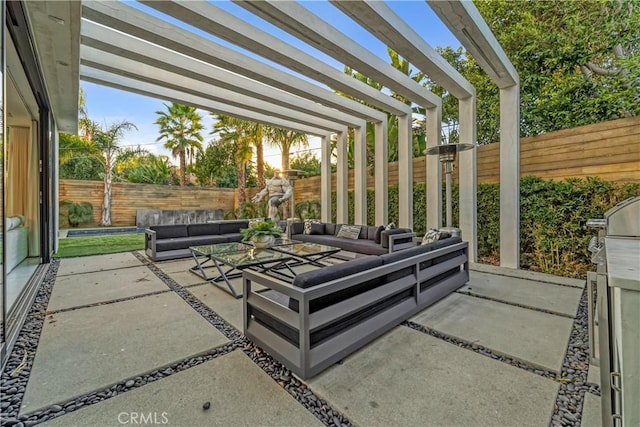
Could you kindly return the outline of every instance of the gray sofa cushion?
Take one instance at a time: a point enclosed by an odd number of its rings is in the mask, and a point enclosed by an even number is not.
[[[440,240],[429,244],[419,245],[415,247],[386,254],[380,256],[384,265],[386,265],[424,253],[461,242],[461,238],[457,237],[451,237],[446,239]],[[389,281],[397,279],[411,273],[413,267],[408,267],[401,270],[396,271],[389,274],[385,277],[385,280]],[[447,258],[439,257],[434,260],[426,261],[420,264],[420,268],[423,269],[442,261]],[[447,256],[450,258],[458,254],[454,252],[452,256]]]
[[[248,228],[248,220],[239,220],[235,221],[226,221],[218,223],[219,227],[219,233],[222,234],[239,233],[242,228]]]
[[[368,226],[364,225],[365,226],[360,226],[360,232],[358,236],[358,239],[367,239],[368,237]]]
[[[241,241],[243,237],[241,233],[228,233],[221,236],[227,239],[225,240],[228,242],[239,242]]]
[[[158,225],[149,227],[151,230],[155,231],[156,235],[156,239],[163,239],[174,238],[187,237],[188,235],[187,225],[183,224],[179,224],[177,225]]]
[[[303,234],[304,228],[304,223],[300,222],[293,222],[295,223],[291,224],[291,228],[292,232],[291,233],[292,235],[297,234]]]
[[[335,223],[325,223],[325,233],[331,235],[335,235],[337,232],[337,228]]]
[[[385,228],[382,226],[368,226],[367,229],[367,239],[371,240],[376,241],[376,234],[378,235],[377,242],[378,243],[380,243],[379,238],[381,231]]]
[[[311,223],[310,225],[310,229],[308,234],[315,235],[324,235],[325,233],[325,224],[323,223]]]
[[[188,235],[191,236],[214,235],[220,234],[219,223],[206,223],[204,224],[189,224],[187,228],[188,228]]]
[[[225,236],[206,236],[184,237],[156,240],[156,252],[169,251],[169,250],[186,249],[192,246],[206,245],[218,243],[227,243]]]
[[[351,261],[322,268],[302,273],[296,276],[292,285],[302,288],[307,288],[345,276],[368,270],[382,265],[381,257],[369,256],[356,259]]]

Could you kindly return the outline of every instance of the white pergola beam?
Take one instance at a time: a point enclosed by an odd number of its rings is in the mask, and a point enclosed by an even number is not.
[[[366,165],[367,155],[366,132],[366,127],[361,127],[354,130],[354,224],[363,225],[367,225],[367,170]]]
[[[241,1],[233,0],[236,4],[252,12],[309,44],[319,50],[339,60],[371,78],[375,81],[400,94],[421,106],[430,107],[441,105],[440,98],[395,68],[339,30],[308,10],[297,2],[269,1]],[[399,111],[393,114],[400,115]]]
[[[442,166],[437,156],[433,155],[425,155],[425,165],[427,170],[426,185],[426,223],[427,229],[438,229],[442,227]],[[426,117],[426,145],[427,149],[440,144],[442,118],[440,109],[432,108],[430,112]]]
[[[469,242],[469,252],[468,254],[470,262],[477,262],[477,150],[473,149],[458,153],[459,200],[459,226],[462,231],[462,235],[465,240]],[[459,100],[459,115],[460,119],[459,132],[460,141],[464,143],[475,143],[476,139],[476,101],[475,97],[469,97]]]
[[[184,29],[119,2],[95,0],[83,4],[83,17],[87,19],[199,60],[242,75],[271,86],[367,120],[378,122],[387,119],[385,114],[367,106],[339,95],[310,82],[287,73],[265,63],[251,58],[236,51],[194,34]]]
[[[336,190],[337,200],[336,204],[337,216],[336,222],[340,224],[349,224],[348,215],[348,159],[347,136],[347,132],[341,132],[337,134],[337,148],[336,152],[337,162],[337,171]]]
[[[396,51],[413,65],[417,67],[458,99],[462,99],[475,95],[475,88],[427,42],[410,26],[382,1],[358,1],[330,0],[332,4],[388,46]]]
[[[284,107],[289,108],[348,126],[360,126],[363,120],[359,118],[269,86],[248,78],[191,58],[131,36],[83,19],[82,21],[81,40],[83,45],[97,49],[134,61],[175,73],[211,85]]]
[[[315,117],[315,116],[279,106],[225,89],[219,88],[187,77],[114,55],[85,46],[81,46],[81,64],[105,71],[168,88],[180,91],[204,98],[247,109],[266,115],[271,115],[285,120],[289,120],[330,131],[335,131],[345,126],[337,123]]]
[[[286,120],[250,111],[244,108],[227,105],[223,103],[188,94],[178,90],[171,89],[96,69],[82,65],[80,65],[80,80],[86,81],[166,101],[176,102],[219,114],[224,114],[255,122],[267,124],[285,129],[321,137],[327,134],[326,130],[296,123],[290,120]],[[346,127],[340,131],[346,132]]]
[[[412,131],[412,119],[410,115],[398,116],[398,189],[399,194],[398,199],[398,227],[404,227],[413,228],[413,172]]]
[[[374,132],[375,142],[374,140],[375,148],[374,176],[375,182],[375,225],[388,225],[388,144],[387,140],[388,130],[388,121],[375,124]]]
[[[359,81],[303,51],[240,19],[209,2],[141,1],[145,5],[178,19],[204,31],[221,38],[279,64],[327,85],[332,88],[340,90],[379,108],[397,114],[403,114],[404,104]]]

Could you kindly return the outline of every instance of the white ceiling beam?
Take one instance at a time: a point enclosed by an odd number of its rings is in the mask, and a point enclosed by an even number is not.
[[[168,88],[185,92],[193,95],[261,113],[286,120],[290,119],[296,122],[324,129],[328,131],[336,131],[344,126],[315,116],[276,105],[244,95],[210,85],[184,76],[118,56],[83,45],[81,49],[81,64],[105,71]],[[360,121],[363,126],[365,121]]]
[[[362,119],[269,86],[248,78],[185,56],[175,52],[103,26],[87,20],[83,18],[81,33],[81,43],[85,46],[92,47],[112,54],[188,77],[205,83],[287,108],[313,115],[317,117],[348,126],[358,127],[363,123]]]
[[[93,1],[83,3],[83,17],[106,26],[178,52],[185,55],[242,75],[288,92],[373,122],[386,121],[386,114],[339,95],[329,90],[280,70],[274,67],[192,33],[186,30],[119,2],[107,1]]]
[[[462,44],[500,89],[519,84],[518,74],[511,62],[475,6],[473,2],[452,0],[426,0],[427,3],[443,22]]]
[[[309,44],[319,50],[333,57],[357,70],[370,78],[419,105],[429,108],[441,105],[441,99],[424,87],[343,33],[338,29],[311,12],[299,3],[291,1],[245,1],[233,0],[236,4],[248,10]]]
[[[240,19],[209,2],[140,1],[148,6],[243,48],[248,50],[317,81],[321,82],[334,89],[339,90],[388,112],[398,115],[407,114],[407,106],[401,102],[352,77],[305,52]],[[439,102],[439,98],[434,96],[433,102]]]
[[[475,89],[472,85],[405,21],[401,18],[383,1],[374,1],[330,0],[332,4],[388,46],[393,49],[436,82],[457,98],[462,99],[475,95]]]
[[[81,80],[90,82],[162,100],[180,103],[218,114],[224,114],[255,122],[268,124],[273,126],[317,136],[325,136],[329,133],[323,129],[296,123],[290,120],[286,120],[251,111],[193,95],[130,78],[81,65],[80,70],[80,76]],[[346,133],[347,128],[345,127],[340,130]]]

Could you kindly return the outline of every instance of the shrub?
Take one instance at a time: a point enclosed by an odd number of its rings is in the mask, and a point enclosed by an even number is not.
[[[75,202],[67,200],[60,201],[61,213],[67,220],[68,224],[72,227],[77,227],[81,224],[90,222],[93,218],[93,207],[91,203],[87,202]]]

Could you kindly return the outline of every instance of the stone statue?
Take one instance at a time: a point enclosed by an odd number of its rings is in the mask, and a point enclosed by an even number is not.
[[[260,202],[267,194],[269,198],[268,204],[269,212],[268,214],[271,219],[276,222],[279,220],[279,206],[284,202],[291,198],[293,194],[293,188],[286,178],[279,176],[275,176],[268,180],[264,188],[250,200],[254,203]]]

